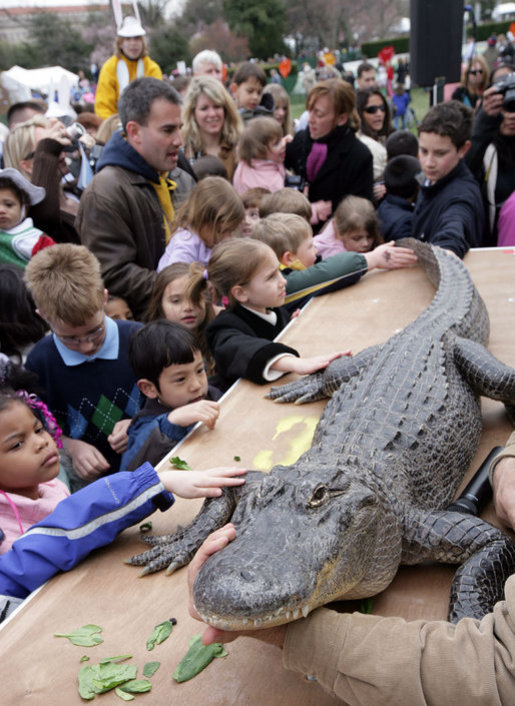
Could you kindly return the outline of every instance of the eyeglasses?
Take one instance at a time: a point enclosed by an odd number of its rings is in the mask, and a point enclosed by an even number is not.
[[[375,114],[377,111],[386,112],[386,109],[384,105],[377,105],[375,106],[370,106],[366,107],[363,109],[365,113],[371,114]]]
[[[477,69],[475,70],[470,70],[469,69],[468,74],[471,75],[483,74],[483,69]]]
[[[75,336],[60,336],[54,330],[54,333],[60,341],[64,344],[69,347],[77,347],[84,343],[98,343],[101,337],[105,330],[105,320],[102,324],[92,331],[86,336],[81,337]]]

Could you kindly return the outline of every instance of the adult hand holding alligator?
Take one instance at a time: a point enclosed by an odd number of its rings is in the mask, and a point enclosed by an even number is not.
[[[515,653],[515,576],[506,583],[506,600],[497,604],[493,612],[485,616],[481,621],[467,618],[456,625],[443,621],[417,621],[407,622],[402,619],[359,614],[340,614],[326,608],[318,608],[305,619],[272,628],[230,632],[207,626],[202,637],[203,644],[231,642],[239,637],[253,637],[283,649],[283,663],[286,668],[317,679],[323,688],[341,698],[350,706],[383,706],[387,703],[394,703],[398,706],[425,706],[429,703],[466,703],[470,706],[483,706],[512,703],[515,678],[511,667]],[[190,599],[190,615],[200,620],[193,601],[193,586],[197,573],[208,558],[231,542],[236,536],[234,525],[228,524],[208,536],[187,568]],[[515,473],[511,473],[509,486],[511,490],[511,509],[515,509]],[[503,459],[502,466],[514,468],[514,459]],[[493,483],[496,502],[500,499]]]
[[[493,461],[489,470],[489,476],[493,487],[495,511],[501,521],[515,530],[515,433],[513,433],[509,439],[505,448]]]

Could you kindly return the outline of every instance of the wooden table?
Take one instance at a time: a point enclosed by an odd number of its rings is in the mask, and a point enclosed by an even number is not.
[[[103,657],[129,653],[141,670],[146,661],[159,660],[162,665],[152,679],[152,693],[136,696],[136,703],[194,705],[203,704],[324,706],[337,703],[316,684],[283,669],[279,650],[249,638],[228,645],[229,658],[216,660],[192,681],[177,685],[170,676],[187,649],[190,637],[201,632],[201,625],[187,616],[186,569],[168,577],[162,572],[139,580],[137,568],[125,565],[122,560],[144,549],[135,527],[125,531],[112,545],[96,552],[73,571],[54,578],[26,603],[0,631],[0,679],[3,705],[69,706],[82,703],[77,691],[77,677],[83,653],[95,664]],[[315,299],[283,334],[282,340],[298,349],[304,356],[350,347],[354,352],[384,340],[415,318],[429,303],[434,292],[421,271],[417,269],[369,274],[359,283],[340,292]],[[291,463],[308,446],[315,423],[323,408],[323,402],[297,407],[275,404],[263,398],[266,389],[241,380],[223,400],[219,422],[212,432],[200,427],[174,451],[196,468],[234,464],[234,456],[240,456],[242,467],[267,469],[276,463]],[[511,251],[489,250],[469,252],[465,261],[487,305],[491,321],[490,350],[503,361],[515,366],[515,256]],[[389,589],[373,599],[373,613],[385,615],[401,615],[407,618],[445,618],[453,568],[445,566],[402,567]],[[503,444],[512,430],[499,403],[483,399],[484,433],[470,471],[475,470],[492,446]],[[155,532],[169,531],[193,518],[202,502],[179,500],[168,513],[155,513],[152,517]],[[102,626],[104,643],[94,648],[79,648],[53,636],[53,632],[67,632],[88,622]],[[173,616],[178,622],[169,640],[147,653],[144,643],[155,625]],[[93,703],[120,705],[120,699],[112,692],[97,697]],[[484,517],[496,521],[490,507]]]

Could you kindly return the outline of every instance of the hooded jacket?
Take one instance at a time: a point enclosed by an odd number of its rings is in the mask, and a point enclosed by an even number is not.
[[[147,306],[156,274],[155,270],[165,247],[165,235],[163,213],[153,183],[159,183],[159,175],[125,139],[120,132],[116,132],[106,145],[97,166],[97,172],[82,196],[76,222],[82,243],[90,249],[100,261],[103,279],[111,294],[125,298],[137,318],[143,314]],[[193,185],[194,180],[185,172],[177,167],[171,175],[178,187],[171,193],[174,206]]]

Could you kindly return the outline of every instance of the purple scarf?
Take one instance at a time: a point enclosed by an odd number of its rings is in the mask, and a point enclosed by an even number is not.
[[[327,156],[327,151],[328,149],[327,144],[314,142],[306,162],[306,172],[309,183],[313,182],[317,175]]]

